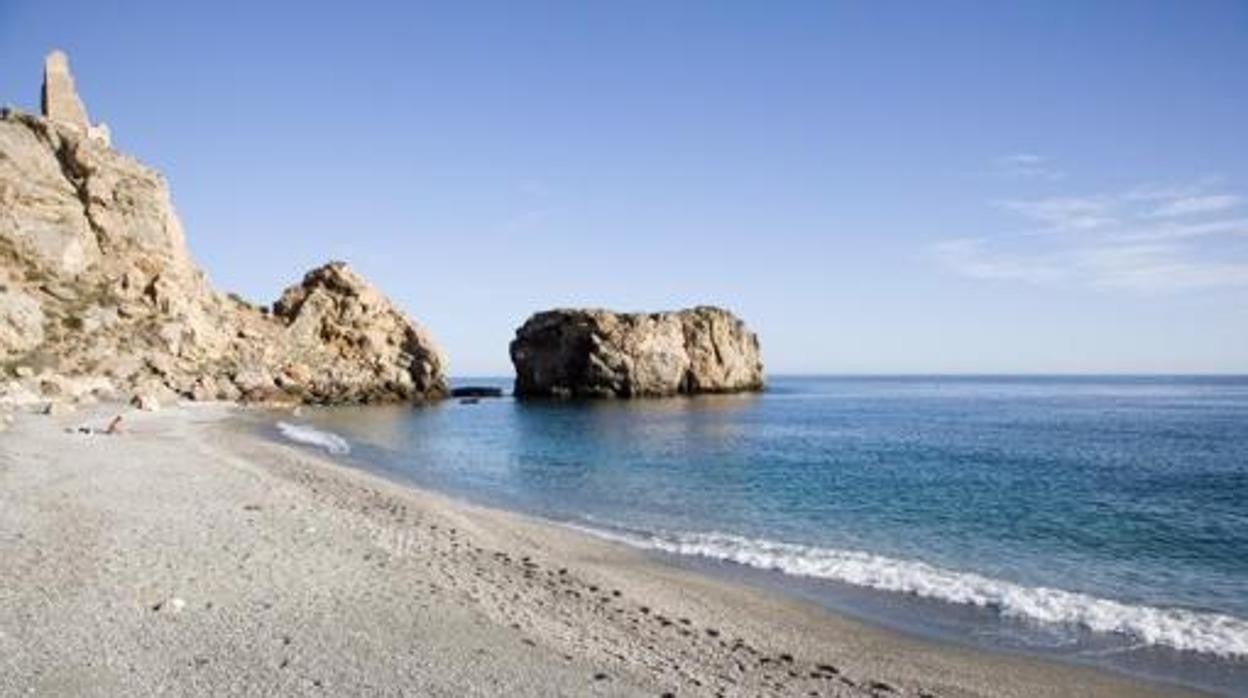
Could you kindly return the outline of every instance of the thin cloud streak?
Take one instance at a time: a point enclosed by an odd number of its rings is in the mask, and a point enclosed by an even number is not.
[[[999,176],[1015,178],[1027,178],[1054,181],[1062,179],[1066,176],[1065,172],[1051,166],[1049,158],[1031,153],[1016,153],[997,158],[994,162],[993,173]]]
[[[993,202],[995,207],[1031,225],[1030,230],[946,239],[931,246],[930,252],[943,267],[968,278],[1036,284],[1062,284],[1153,293],[1205,288],[1248,288],[1248,264],[1243,246],[1232,244],[1235,239],[1248,238],[1248,218],[1227,216],[1245,200],[1239,194],[1206,191],[1213,179],[1189,185],[1166,188],[1141,186],[1116,194],[1072,195],[1012,199]],[[1021,168],[1048,162],[1039,155],[1012,155],[1009,160]]]
[[[1229,210],[1239,205],[1242,200],[1240,196],[1225,194],[1220,195],[1192,196],[1175,199],[1157,208],[1152,215],[1156,217],[1175,217]]]
[[[1096,285],[1144,291],[1248,286],[1248,263],[1187,259],[1182,248],[1171,245],[1139,245],[1137,246],[1096,248],[1077,252],[1073,261]]]
[[[933,247],[934,255],[948,268],[963,276],[975,279],[1022,282],[1030,284],[1083,283],[1090,286],[1146,292],[1223,287],[1248,287],[1248,263],[1186,259],[1181,248],[1171,245],[1097,246],[1046,253],[1019,254],[994,250],[988,241],[968,238],[943,241]]]
[[[1053,231],[1083,230],[1116,224],[1117,220],[1112,215],[1114,208],[1114,201],[1101,197],[1049,197],[1040,199],[1002,201],[998,205],[1002,208],[1049,227]]]
[[[1118,235],[1114,238],[1125,241],[1162,240],[1172,240],[1221,235],[1226,236],[1248,236],[1248,218],[1237,218],[1196,223],[1176,224],[1166,224],[1144,227],[1133,232]]]
[[[1065,270],[1044,259],[1034,256],[995,253],[987,249],[986,240],[971,238],[960,238],[940,242],[933,246],[934,254],[943,264],[964,276],[980,279],[1021,281],[1035,284],[1059,281],[1066,277]]]

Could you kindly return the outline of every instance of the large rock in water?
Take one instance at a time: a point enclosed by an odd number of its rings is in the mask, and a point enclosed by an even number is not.
[[[734,314],[719,308],[704,306],[676,312],[623,314],[603,310],[565,309],[537,313],[518,329],[509,350],[516,372],[515,395],[522,397],[638,397],[709,393],[723,393],[762,390],[764,382],[758,339]]]
[[[168,398],[370,402],[439,398],[447,392],[443,361],[429,335],[341,262],[315,270],[282,295],[274,313],[214,290],[190,257],[163,178],[153,170],[120,153],[76,124],[7,110],[0,113],[0,403],[33,400],[45,394],[71,398],[84,391],[121,400],[139,394]]]

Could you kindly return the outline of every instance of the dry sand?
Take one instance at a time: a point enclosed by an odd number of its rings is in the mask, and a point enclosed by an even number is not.
[[[530,696],[633,695],[1175,696],[1189,693],[1080,667],[959,648],[884,631],[772,593],[683,571],[630,549],[534,519],[465,504],[391,482],[228,426],[226,407],[187,407],[155,413],[127,413],[122,435],[66,433],[80,424],[104,428],[112,411],[51,417],[26,415],[0,437],[0,695],[330,695]]]

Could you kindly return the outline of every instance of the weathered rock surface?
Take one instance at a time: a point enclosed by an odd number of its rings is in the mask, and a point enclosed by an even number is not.
[[[0,113],[0,403],[39,401],[54,385],[61,398],[81,399],[91,396],[122,400],[138,395],[164,403],[177,398],[243,400],[289,399],[310,402],[368,402],[437,398],[447,393],[443,360],[429,335],[344,264],[335,262],[308,273],[302,282],[286,290],[271,314],[236,297],[216,292],[191,258],[164,180],[157,172],[114,150],[75,124],[6,110]],[[46,97],[54,107],[58,94],[54,70]]]
[[[445,395],[447,391],[442,358],[430,336],[342,262],[334,262],[309,272],[300,283],[287,289],[273,307],[273,315],[286,323],[287,361],[277,382],[285,388],[296,386],[319,400],[331,402],[398,398],[411,399]]]
[[[537,313],[518,329],[509,350],[516,372],[515,394],[520,397],[639,397],[762,390],[764,382],[758,339],[738,318],[724,309],[704,306],[681,311],[646,314],[620,314],[604,310],[564,309]]]
[[[10,289],[6,283],[0,291],[0,353],[0,359],[26,352],[38,346],[43,340],[43,324],[45,319],[39,303],[36,299],[16,289]]]

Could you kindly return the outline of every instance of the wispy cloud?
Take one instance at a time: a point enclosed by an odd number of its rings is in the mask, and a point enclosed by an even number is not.
[[[1116,223],[1114,201],[1105,197],[1093,197],[1064,196],[1034,199],[999,201],[999,206],[1045,226],[1052,231],[1083,230],[1108,226]]]
[[[1066,176],[1065,172],[1053,166],[1049,158],[1032,153],[1016,153],[999,157],[994,161],[993,173],[997,175],[1015,178],[1029,178],[1045,180],[1059,180]]]
[[[1034,255],[1019,254],[994,250],[988,240],[976,238],[958,238],[939,242],[933,248],[936,257],[947,266],[965,276],[981,279],[1022,281],[1032,283],[1058,282],[1066,276],[1066,270],[1053,260]]]
[[[1238,206],[1242,200],[1240,196],[1227,194],[1219,194],[1215,195],[1191,196],[1176,198],[1166,202],[1154,210],[1152,215],[1156,217],[1177,217],[1205,213],[1224,211]]]
[[[1082,272],[1097,285],[1147,291],[1232,286],[1248,286],[1248,263],[1189,258],[1190,251],[1176,245],[1133,245],[1113,247],[1100,247],[1077,251],[1074,256],[1075,268]]]
[[[1209,236],[1248,236],[1248,218],[1231,218],[1199,222],[1167,223],[1140,226],[1132,231],[1116,235],[1115,239],[1130,241],[1179,239]]]
[[[1022,197],[990,202],[994,207],[1011,215],[1021,225],[1015,229],[950,238],[936,243],[930,251],[943,266],[965,277],[1039,284],[1071,284],[1152,292],[1212,287],[1248,287],[1248,224],[1248,217],[1234,215],[1245,197],[1225,191],[1212,191],[1213,179],[1176,187],[1143,185],[1115,193],[1075,194],[1029,198]],[[1015,155],[1008,160],[1020,167],[1049,166],[1046,159],[1033,155]]]

